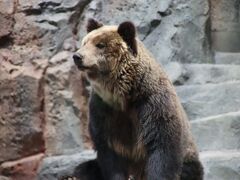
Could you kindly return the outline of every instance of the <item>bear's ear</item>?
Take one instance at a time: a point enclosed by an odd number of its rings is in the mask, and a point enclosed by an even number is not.
[[[136,30],[134,24],[132,22],[126,21],[128,22],[124,22],[120,24],[118,28],[118,32],[123,39],[127,44],[135,56],[136,54],[137,56],[137,43],[135,38],[136,36]]]
[[[87,27],[87,31],[88,33],[103,26],[103,24],[98,22],[98,21],[95,20],[91,18],[89,19],[88,20]]]

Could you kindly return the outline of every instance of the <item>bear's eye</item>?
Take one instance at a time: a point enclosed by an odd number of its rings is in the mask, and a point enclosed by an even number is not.
[[[96,46],[97,48],[102,49],[106,46],[104,43],[100,42],[101,43],[97,43]]]

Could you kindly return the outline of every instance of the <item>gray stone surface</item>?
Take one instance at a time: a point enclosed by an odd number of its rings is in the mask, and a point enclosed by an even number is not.
[[[0,21],[2,29],[1,27],[0,32],[0,39],[4,37],[9,36],[12,31],[12,29],[14,22],[13,18],[11,16],[5,15],[0,13]],[[4,39],[0,40],[3,41],[4,41]]]
[[[69,155],[65,155],[48,157],[44,158],[39,168],[38,173],[37,179],[40,180],[58,180],[63,177],[67,176],[71,176],[73,172],[75,167],[81,163],[88,160],[94,159],[96,156],[94,152],[92,151],[83,151],[83,152],[75,154]]]
[[[73,92],[71,88],[71,69],[74,65],[72,59],[71,60],[72,53],[66,51],[62,51],[49,60],[49,66],[46,72],[45,79],[46,82],[45,87],[45,110],[46,126],[45,130],[46,146],[46,152],[48,155],[65,154],[70,154],[78,152],[83,149],[83,143],[81,137],[81,124],[79,118],[80,114],[79,107],[75,103],[73,96]]]
[[[225,82],[217,84],[194,85],[190,85],[180,86],[176,87],[177,93],[180,97],[182,103],[191,121],[192,120],[224,113],[238,111],[240,104],[240,98],[239,94],[240,88],[240,81],[233,81],[231,82]]]
[[[170,75],[172,71],[173,72],[178,75],[174,76],[177,77],[172,79],[175,84],[178,85],[189,85],[200,84],[202,85],[212,83],[212,84],[221,83],[225,82],[230,81],[240,80],[240,66],[238,65],[226,65],[220,64],[222,65],[210,64],[181,64],[182,70],[180,71],[178,67],[173,67],[175,68],[170,71]]]
[[[4,14],[12,14],[14,11],[14,0],[1,0],[0,3],[0,12]]]
[[[7,52],[0,51],[0,113],[0,166],[3,161],[7,161],[19,159],[23,156],[27,156],[44,151],[44,141],[42,128],[43,120],[43,114],[42,103],[43,97],[42,74],[44,69],[39,66],[37,66],[37,62],[27,63],[22,66],[12,64],[10,59],[6,59],[4,58]]]
[[[150,33],[153,28],[155,28],[151,26],[158,26],[161,20],[161,16],[158,12],[159,9],[164,10],[168,9],[171,2],[170,0],[162,1],[156,2],[158,1],[144,0],[139,0],[127,1],[129,0],[118,1],[110,0],[108,4],[102,0],[95,0],[90,3],[88,7],[84,11],[84,18],[83,23],[84,25],[87,18],[93,17],[107,24],[118,24],[123,21],[130,20],[134,22],[138,28],[141,39],[144,39],[147,34]],[[82,33],[85,31],[85,27],[83,26],[80,31]],[[79,34],[81,37],[85,34]],[[155,23],[150,23],[155,20]]]
[[[240,152],[238,151],[207,151],[200,154],[200,158],[202,161],[204,166],[205,174],[204,179],[207,180],[239,180],[240,178]]]
[[[9,180],[11,179],[5,176],[1,176],[0,174],[0,180]]]
[[[240,152],[236,151],[205,151],[200,153],[200,158],[204,166],[205,174],[204,180],[238,180],[240,176],[240,167],[239,163],[240,159]],[[81,163],[88,160],[95,158],[95,154],[91,151],[88,151],[80,153],[71,155],[47,157],[44,159],[39,168],[38,173],[37,180],[43,180],[47,179],[50,180],[56,180],[59,178],[66,176],[71,176],[75,167]]]
[[[138,30],[140,39],[144,41],[145,44],[161,64],[166,64],[171,61],[190,62],[212,62],[211,55],[209,51],[209,40],[205,32],[209,22],[208,20],[209,16],[209,5],[207,0],[199,1],[192,0],[186,1],[178,0],[172,1],[168,0],[166,1],[149,1],[151,0],[143,1],[144,0],[138,1],[137,0],[131,1],[126,0],[122,1],[111,1],[108,3],[102,0],[95,0],[90,3],[87,9],[85,9],[83,19],[80,24],[85,24],[86,18],[93,17],[107,24],[118,24],[123,21],[130,20],[134,22]],[[79,36],[82,37],[85,30],[84,26],[80,27]]]
[[[200,151],[206,151],[204,150],[210,151],[219,150],[219,149],[223,150],[240,149],[240,112],[231,112],[233,113],[228,113],[205,118],[196,120],[191,122],[193,134],[198,146]]]
[[[178,62],[171,62],[163,66],[164,69],[171,81],[174,83],[183,82],[181,81],[185,82],[184,76],[185,74],[185,70],[183,68],[182,64]]]
[[[218,64],[238,64],[239,66],[240,62],[240,55],[239,51],[238,53],[234,52],[236,53],[226,52],[215,52],[215,63]]]
[[[82,10],[91,0],[28,0],[20,0],[17,7],[18,12],[21,12],[23,18],[36,29],[37,29],[38,33],[36,34],[37,38],[40,42],[44,44],[44,46],[41,46],[42,53],[48,57],[52,56],[63,49],[64,40],[75,36],[73,35],[79,30],[75,28],[79,23],[79,19],[81,15]],[[75,52],[75,49],[71,50]]]
[[[202,62],[211,62],[211,55],[208,49],[208,38],[205,33],[205,29],[202,28],[206,27],[208,22],[208,12],[209,8],[208,1],[172,1],[170,10],[172,13],[168,16],[162,18],[161,24],[146,38],[145,43],[151,50],[160,63],[164,64],[170,61],[191,62]]]
[[[240,28],[239,13],[239,9],[240,5],[238,0],[210,0],[211,4],[211,26],[212,34],[211,32],[212,38],[212,45],[213,49],[220,51],[231,52],[239,52],[240,50],[240,33],[239,26]]]

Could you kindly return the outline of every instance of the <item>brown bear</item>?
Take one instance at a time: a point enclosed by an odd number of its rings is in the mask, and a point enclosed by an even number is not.
[[[92,88],[89,104],[89,130],[97,155],[96,160],[92,160],[79,165],[75,171],[75,176],[82,180],[125,180],[129,179],[144,180],[199,180],[203,179],[203,168],[199,158],[197,150],[190,131],[189,122],[173,86],[163,69],[155,60],[137,37],[135,27],[132,22],[124,22],[117,26],[106,26],[90,18],[87,27],[88,34],[83,38],[81,47],[73,56],[74,61],[79,70],[83,71],[86,75]]]

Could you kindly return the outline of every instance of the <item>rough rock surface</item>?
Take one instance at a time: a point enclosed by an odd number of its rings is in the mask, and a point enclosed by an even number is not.
[[[176,88],[178,94],[182,100],[182,103],[186,110],[190,119],[193,120],[209,116],[230,112],[239,111],[240,99],[239,97],[240,83],[239,81],[232,81],[228,82],[224,82],[216,84],[195,85],[191,85],[179,86]]]
[[[42,125],[44,124],[43,111],[43,100],[44,96],[43,91],[43,75],[46,60],[41,60],[41,62],[33,61],[31,63],[27,62],[21,66],[10,62],[14,59],[7,59],[6,56],[9,58],[15,55],[10,55],[8,51],[2,52],[2,56],[0,58],[1,63],[0,70],[0,115],[1,113],[0,120],[0,162],[12,160],[31,155],[37,153],[44,152],[45,148],[44,142]]]
[[[36,155],[27,157],[16,161],[2,163],[0,166],[0,173],[7,176],[11,176],[12,179],[22,180],[31,179],[36,179],[36,172],[42,159],[43,159],[44,154],[42,153]],[[0,175],[0,179],[2,180],[1,177]]]
[[[239,53],[233,52],[235,53],[227,52],[215,52],[215,60],[216,64],[238,64],[238,65],[240,64],[239,59],[240,53],[238,52]]]
[[[239,65],[219,64],[218,65],[214,64],[186,64],[179,66],[182,68],[175,67],[174,65],[174,69],[171,70],[170,73],[173,72],[176,74],[174,79],[173,77],[172,80],[173,81],[175,85],[192,85],[196,84],[201,85],[212,83],[213,84],[226,82],[233,81],[239,81],[240,79],[240,67]]]
[[[42,158],[35,159],[34,161],[36,166],[31,167],[27,165],[15,171],[6,171],[5,165],[10,165],[14,167],[25,160],[43,153],[47,155],[67,154],[79,152],[85,147],[91,147],[86,126],[87,123],[86,108],[80,100],[85,98],[83,97],[84,87],[80,84],[81,76],[77,75],[71,63],[71,52],[76,50],[77,37],[74,31],[79,19],[82,10],[89,1],[79,0],[2,0],[0,3],[0,21],[1,25],[0,36],[0,167],[4,169],[0,172],[1,178],[33,180],[36,175],[37,167]]]
[[[130,1],[126,0],[118,1],[111,0],[108,4],[101,0],[96,0],[91,2],[84,12],[83,21],[90,17],[95,17],[105,23],[110,23],[117,24],[125,20],[132,20],[136,24],[139,34],[140,39],[144,42],[160,63],[167,64],[168,62],[175,61],[194,63],[199,62],[203,63],[206,62],[211,62],[211,54],[209,48],[209,40],[206,31],[208,31],[209,21],[209,5],[208,0],[199,1],[189,0],[172,0],[156,1],[146,0],[136,1],[138,0]]]
[[[240,152],[238,151],[207,151],[205,152],[200,154],[200,157],[202,161],[205,168],[205,179],[208,180],[239,180],[240,178],[240,163],[239,165],[240,157]]]
[[[191,123],[192,125],[192,131],[194,136],[196,140],[200,151],[206,151],[204,150],[211,151],[216,151],[220,149],[225,150],[240,149],[240,112],[231,112],[233,113],[229,113],[218,115],[196,120]]]
[[[13,22],[13,18],[10,16],[4,15],[0,13],[0,21],[2,28],[0,30],[0,38],[3,42],[4,38],[5,38],[12,32]]]
[[[227,52],[239,52],[240,50],[240,41],[239,34],[240,36],[239,23],[239,5],[240,7],[239,1],[231,0],[233,1],[225,0],[210,0],[212,8],[211,15],[212,23],[211,27],[212,41],[212,47],[218,51]],[[231,9],[231,11],[228,10]]]
[[[73,172],[75,167],[80,163],[85,161],[88,160],[94,159],[96,156],[96,154],[92,151],[83,151],[83,152],[75,154],[69,155],[64,155],[52,157],[46,157],[41,164],[39,168],[38,175],[38,180],[55,180],[60,179],[67,176],[71,176]]]
[[[46,153],[50,155],[59,154],[69,154],[83,150],[83,140],[79,137],[81,137],[81,125],[79,119],[79,108],[75,102],[73,96],[73,92],[71,89],[72,84],[71,75],[71,70],[74,66],[71,60],[72,53],[67,51],[63,51],[53,56],[49,61],[49,66],[46,71],[45,76],[45,85],[44,89],[45,95],[45,111],[46,115],[45,117],[46,125],[45,129],[46,147]]]
[[[1,0],[0,3],[0,12],[4,14],[9,14],[9,15],[13,13],[14,11],[14,5],[15,1],[13,0]]]
[[[72,64],[71,55],[79,47],[81,38],[86,34],[85,25],[87,18],[93,17],[107,24],[117,24],[126,20],[132,20],[136,25],[140,38],[166,70],[174,84],[192,123],[192,130],[200,150],[205,170],[205,180],[239,179],[240,170],[239,166],[240,138],[239,130],[240,84],[240,53],[239,34],[240,21],[238,1],[220,0],[166,0],[162,1],[152,0],[125,0],[119,1],[111,0],[107,1],[99,0],[0,0],[0,7],[0,158],[0,179],[18,179],[31,180],[35,178],[37,173],[39,179],[55,179],[63,175],[70,175],[77,164],[90,158],[90,154],[77,154],[84,149],[92,147],[87,128],[88,120],[88,110],[87,105],[89,93],[86,80],[76,69]]]

